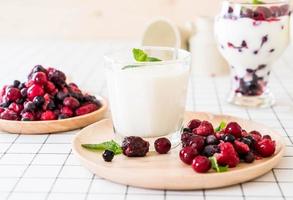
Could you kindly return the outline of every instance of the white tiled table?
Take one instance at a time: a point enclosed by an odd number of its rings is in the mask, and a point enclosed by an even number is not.
[[[77,131],[73,131],[56,135],[49,135],[29,136],[0,133],[0,199],[40,200],[45,199],[56,200],[63,199],[77,200],[81,199],[116,200],[148,199],[157,200],[187,200],[191,199],[236,200],[245,199],[249,200],[272,199],[293,199],[293,64],[292,49],[286,52],[282,59],[277,62],[274,68],[271,79],[271,87],[277,99],[277,104],[273,107],[265,109],[248,109],[231,106],[224,101],[229,87],[229,77],[209,78],[193,76],[188,96],[187,109],[191,110],[230,114],[264,123],[279,131],[283,135],[286,142],[287,151],[280,164],[266,175],[246,183],[220,189],[188,191],[180,191],[148,190],[115,184],[95,176],[82,167],[77,161],[72,153],[70,143],[72,138]],[[93,42],[35,41],[1,41],[0,46],[0,85],[11,82],[15,79],[23,80],[30,68],[36,64],[58,67],[70,75],[70,79],[79,84],[83,88],[96,94],[106,95],[102,55],[107,51],[136,44],[134,42],[100,41]]]

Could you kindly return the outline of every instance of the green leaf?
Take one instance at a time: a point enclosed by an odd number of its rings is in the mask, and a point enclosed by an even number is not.
[[[108,150],[113,151],[115,155],[120,154],[122,153],[122,149],[120,145],[113,140],[109,141],[107,141],[102,143],[96,144],[82,144],[81,146],[89,150],[94,151],[101,151]]]
[[[252,0],[252,3],[255,4],[263,4],[265,3],[259,0]]]
[[[140,67],[140,65],[126,65],[128,66],[124,66],[122,69],[122,70],[130,68],[133,68]]]
[[[213,156],[214,157],[209,157],[209,159],[211,162],[212,167],[215,171],[219,173],[228,171],[228,166],[222,166],[218,165],[217,159]]]
[[[143,50],[134,48],[133,47],[132,51],[134,58],[136,61],[141,62],[147,61],[147,58],[148,56]]]
[[[154,62],[163,61],[159,59],[154,57],[147,57],[147,60],[146,61],[150,62]]]
[[[221,121],[218,127],[216,129],[215,127],[215,132],[218,132],[222,130],[226,127],[227,123],[225,121]]]

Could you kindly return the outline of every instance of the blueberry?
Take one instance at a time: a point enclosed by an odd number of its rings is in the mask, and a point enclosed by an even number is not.
[[[42,72],[46,73],[48,71],[41,65],[38,65],[34,66],[32,73],[33,72],[34,73],[38,72]]]
[[[246,144],[250,147],[252,144],[253,143],[251,139],[246,137],[244,137],[241,139],[241,143],[242,142]]]
[[[20,90],[26,87],[26,84],[24,83],[21,83],[21,85],[20,83],[18,87]]]
[[[45,100],[43,96],[36,96],[33,100],[33,101],[37,107],[42,107],[45,102]]]
[[[27,95],[27,88],[22,88],[20,92],[21,92],[22,97],[26,97]]]
[[[48,104],[47,107],[48,110],[54,110],[56,107],[55,103],[53,103],[55,102],[51,100]]]
[[[219,144],[219,140],[217,139],[215,135],[210,135],[206,137],[205,141],[207,145],[215,145]]]
[[[235,141],[235,137],[231,134],[226,134],[223,139],[225,141],[223,142],[228,142],[233,143]]]
[[[183,132],[187,132],[191,133],[193,131],[189,128],[183,128]]]
[[[111,162],[114,157],[114,152],[109,150],[105,150],[102,156],[103,156],[104,161],[109,162]]]
[[[250,152],[244,156],[244,161],[247,163],[252,163],[255,159],[254,154],[251,152]]]
[[[59,114],[58,117],[58,119],[65,119],[70,117],[64,114]]]
[[[27,102],[29,103],[26,103],[24,108],[26,112],[31,112],[35,110],[36,108],[36,107],[35,103],[31,102]]]
[[[207,157],[211,157],[212,156],[216,153],[219,153],[220,152],[220,148],[216,145],[209,145],[205,146],[202,152],[203,155]]]
[[[10,103],[9,101],[4,101],[6,102],[2,102],[0,105],[0,107],[6,108],[9,107]]]
[[[18,88],[21,83],[19,82],[21,81],[15,80],[14,79],[13,86],[13,87]]]

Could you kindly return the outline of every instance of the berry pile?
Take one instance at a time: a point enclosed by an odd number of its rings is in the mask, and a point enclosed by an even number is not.
[[[32,70],[28,76],[28,81],[23,83],[17,80],[14,81],[12,85],[5,85],[0,92],[0,119],[11,120],[33,121],[42,120],[48,120],[63,119],[88,114],[100,108],[101,104],[94,96],[87,94],[83,94],[76,84],[72,83],[66,84],[66,77],[64,73],[54,68],[47,68],[47,69],[40,65],[36,65]]]
[[[268,134],[263,136],[257,131],[246,132],[237,122],[231,122],[226,125],[223,121],[218,128],[214,129],[212,124],[207,121],[201,121],[197,119],[193,119],[188,123],[186,128],[184,128],[182,134],[181,133],[182,148],[179,154],[181,160],[185,163],[192,166],[192,167],[196,172],[203,173],[208,171],[216,165],[220,165],[217,167],[228,167],[230,168],[235,167],[242,161],[247,163],[251,163],[256,159],[260,159],[264,157],[269,157],[273,155],[275,151],[275,140],[274,142]]]

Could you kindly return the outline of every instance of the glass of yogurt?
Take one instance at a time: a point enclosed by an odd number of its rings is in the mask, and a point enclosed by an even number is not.
[[[222,8],[220,13],[215,20],[215,34],[219,49],[223,56],[229,63],[231,67],[232,81],[232,86],[228,101],[234,104],[239,105],[253,107],[266,107],[272,105],[275,101],[273,96],[268,87],[269,76],[271,72],[271,67],[274,61],[281,55],[288,45],[289,39],[289,16],[290,14],[288,1],[284,0],[268,1],[250,0],[252,1],[238,0],[239,1],[223,1]]]
[[[105,56],[105,62],[107,78],[108,93],[114,129],[115,134],[121,138],[128,136],[139,136],[149,140],[155,139],[162,136],[167,137],[173,141],[177,140],[182,125],[185,109],[187,91],[190,69],[190,53],[184,50],[165,47],[142,47],[141,49],[149,56],[153,58],[158,58],[162,61],[151,62],[147,61],[141,62],[137,62],[132,55],[132,49],[124,49]]]

